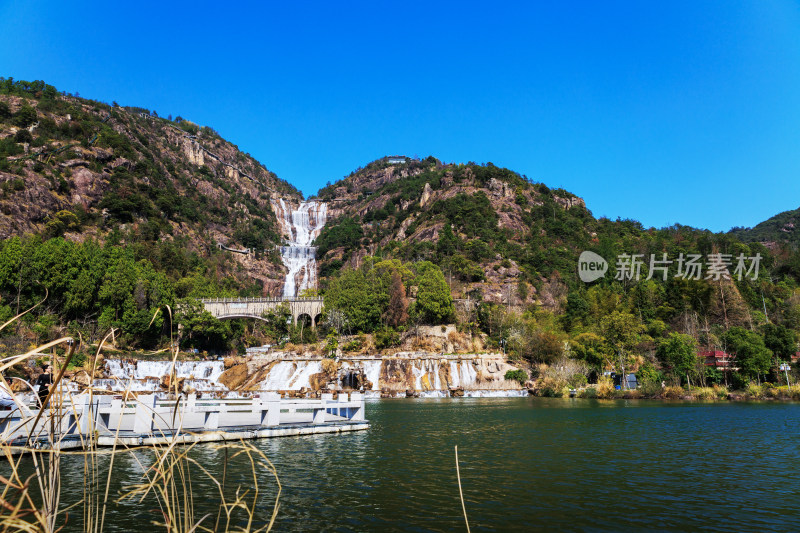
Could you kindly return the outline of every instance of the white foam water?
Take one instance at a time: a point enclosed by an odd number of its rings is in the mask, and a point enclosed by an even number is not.
[[[471,360],[451,361],[447,362],[436,359],[420,359],[412,361],[413,387],[423,398],[442,398],[450,396],[450,388],[462,387],[465,397],[507,397],[526,396],[528,391],[516,389],[481,389],[477,379],[477,373]],[[161,382],[162,377],[169,374],[172,368],[172,361],[126,361],[110,359],[105,362],[109,379],[95,379],[93,386],[103,390],[118,391],[157,392],[162,391]],[[311,389],[310,376],[322,371],[321,360],[278,361],[255,389],[269,391]],[[176,364],[177,377],[185,379],[183,388],[204,392],[229,393],[228,389],[218,381],[225,368],[222,361],[183,361]],[[379,397],[381,390],[380,380],[383,360],[363,360],[359,361],[343,361],[338,375],[339,381],[350,372],[359,371],[371,382],[370,397]],[[449,380],[442,379],[442,365],[449,367]],[[404,396],[406,391],[396,392],[395,396]]]
[[[327,220],[327,204],[320,202],[312,201],[300,203],[297,209],[293,209],[282,199],[272,200],[272,205],[276,213],[282,232],[287,239],[287,246],[280,247],[282,261],[288,270],[284,284],[283,293],[283,298],[295,298],[304,290],[317,287],[316,247],[312,246],[313,241],[319,235]]]
[[[363,361],[362,363],[366,379],[372,383],[372,391],[380,391],[380,383],[379,385],[382,361],[378,360],[372,361]]]
[[[171,374],[173,367],[173,361],[126,361],[109,358],[106,362],[106,373],[112,379],[94,379],[93,387],[117,392],[127,390],[139,392],[152,391],[161,391],[161,378]],[[229,390],[218,380],[224,369],[224,363],[220,361],[180,361],[175,363],[175,371],[177,378],[185,378],[184,387],[202,391],[225,391]]]

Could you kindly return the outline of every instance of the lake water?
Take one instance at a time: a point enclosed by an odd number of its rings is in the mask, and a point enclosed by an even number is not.
[[[263,440],[257,443],[274,462],[283,485],[277,531],[465,531],[455,472],[454,445],[458,445],[463,489],[471,531],[695,531],[800,531],[800,404],[740,403],[703,404],[526,398],[500,399],[469,398],[463,399],[384,400],[367,403],[367,416],[373,427],[366,432]],[[107,518],[111,531],[151,531],[150,521],[157,519],[155,505],[115,505]],[[139,480],[140,468],[134,459],[119,457],[115,470],[113,495],[122,484]],[[204,502],[215,501],[214,489],[195,475],[195,517],[204,515]],[[212,471],[222,462],[218,452],[205,445],[192,452]],[[66,469],[63,500],[83,488]],[[262,521],[270,517],[272,491],[264,497]],[[232,464],[229,479],[246,479],[245,470]],[[270,488],[269,474],[260,476]]]

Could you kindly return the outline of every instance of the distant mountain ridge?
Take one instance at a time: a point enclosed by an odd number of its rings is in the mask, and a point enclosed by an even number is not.
[[[730,233],[745,242],[778,243],[784,243],[794,245],[800,245],[800,208],[795,209],[782,212],[758,224],[752,228],[745,228],[739,227],[731,229]]]

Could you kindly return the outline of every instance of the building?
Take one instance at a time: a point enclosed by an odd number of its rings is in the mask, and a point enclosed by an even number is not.
[[[706,366],[724,370],[735,370],[735,356],[719,350],[708,350],[704,351],[699,351],[698,355],[704,359],[704,363]]]

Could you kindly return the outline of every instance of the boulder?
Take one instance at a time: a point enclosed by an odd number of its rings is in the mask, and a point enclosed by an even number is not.
[[[330,380],[329,374],[325,372],[319,372],[309,376],[309,385],[312,390],[321,390],[326,388]]]
[[[184,377],[178,377],[174,382],[172,378],[174,376],[171,374],[167,374],[161,377],[160,384],[162,388],[175,391],[176,387],[178,392],[182,392],[185,379]]]
[[[220,375],[219,382],[226,386],[229,390],[236,390],[247,380],[248,374],[247,364],[242,363],[231,366]]]
[[[92,379],[86,371],[82,370],[76,372],[72,377],[72,381],[83,387],[87,387],[91,385]]]
[[[227,369],[231,368],[237,365],[240,365],[246,363],[245,358],[238,356],[233,356],[229,357],[224,357],[224,368]]]

